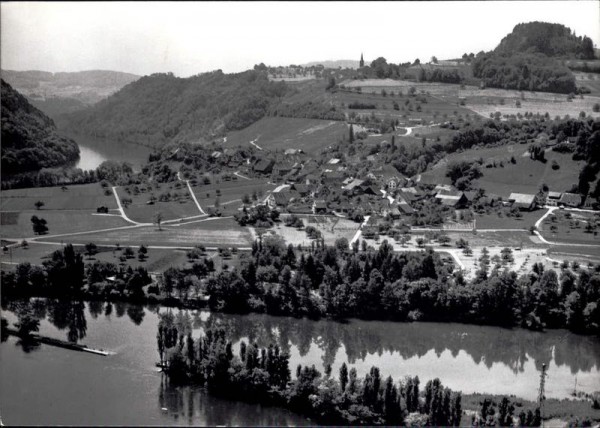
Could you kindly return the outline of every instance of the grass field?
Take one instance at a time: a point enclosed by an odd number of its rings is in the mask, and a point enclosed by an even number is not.
[[[596,263],[600,263],[600,246],[583,247],[567,246],[556,245],[551,247],[548,251],[549,257],[560,260],[567,260],[571,261],[575,260],[582,264],[590,261]]]
[[[483,177],[474,181],[474,185],[482,187],[489,193],[496,194],[506,199],[512,192],[529,193],[536,193],[542,184],[546,184],[550,190],[563,192],[568,190],[578,182],[578,175],[584,163],[577,161],[573,161],[570,154],[561,154],[550,150],[546,151],[546,163],[531,160],[526,153],[528,149],[526,145],[506,145],[498,147],[479,149],[471,149],[461,153],[454,153],[449,155],[430,170],[422,174],[421,178],[423,182],[435,184],[444,183],[449,184],[450,180],[446,176],[447,164],[454,161],[465,161],[472,162],[481,158],[485,161],[481,169]],[[503,162],[505,167],[485,168],[485,164],[492,161]],[[552,160],[556,160],[560,167],[557,171],[552,168]],[[516,165],[510,162],[511,157],[515,157]]]
[[[98,230],[129,225],[120,216],[105,216],[95,215],[91,211],[87,212],[81,211],[69,211],[29,210],[16,213],[2,213],[0,235],[4,238],[25,238],[34,236],[31,220],[30,220],[33,215],[43,218],[47,221],[48,235],[51,235],[92,230]],[[7,218],[11,220],[6,222]]]
[[[289,148],[300,149],[307,153],[317,155],[324,147],[337,141],[348,132],[348,127],[344,122],[312,119],[304,119],[277,117],[266,117],[256,122],[250,126],[242,130],[229,133],[224,146],[228,147],[245,146],[254,141],[256,145],[266,150],[284,150]]]
[[[248,228],[239,226],[233,219],[222,219],[218,218],[179,226],[163,226],[160,232],[156,226],[150,226],[98,233],[79,235],[64,238],[65,242],[79,243],[114,244],[137,246],[141,244],[149,246],[159,246],[192,247],[198,245],[203,245],[209,247],[235,246],[240,247],[249,247],[254,239]]]
[[[127,194],[127,188],[118,186],[117,191],[118,195],[121,200],[127,198],[132,200],[131,204],[123,207],[128,217],[135,221],[153,223],[156,213],[161,213],[163,217],[162,221],[201,215],[201,213],[193,201],[186,185],[178,182],[177,184],[161,184],[151,190],[138,193],[131,191]],[[176,195],[169,201],[162,202],[158,200],[153,204],[150,205],[147,203],[152,196],[160,199],[160,195],[168,193]]]
[[[105,206],[109,208],[117,208],[115,199],[111,192],[107,195],[103,194],[105,190],[97,183],[78,185],[67,186],[67,190],[61,190],[61,187],[46,187],[6,190],[0,191],[0,209],[3,211],[19,211],[35,209],[34,202],[39,201],[44,202],[43,210],[95,210],[101,206]]]
[[[557,210],[544,219],[539,228],[540,233],[548,240],[552,242],[583,244],[596,244],[600,247],[600,236],[598,236],[598,231],[600,223],[600,213],[590,213]],[[589,224],[596,225],[595,233],[586,232],[586,226]]]
[[[529,212],[525,211],[521,212],[522,217],[518,218],[506,216],[504,212],[502,216],[498,216],[498,212],[494,212],[487,214],[475,214],[476,225],[478,229],[527,229],[535,223],[547,210],[538,210]]]

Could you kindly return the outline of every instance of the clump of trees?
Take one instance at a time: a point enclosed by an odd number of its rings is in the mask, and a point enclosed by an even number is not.
[[[258,227],[263,227],[267,228],[272,226],[274,222],[279,219],[279,211],[272,209],[268,206],[264,204],[260,204],[249,208],[244,206],[241,212],[235,214],[234,217],[237,222],[242,226],[251,225]]]

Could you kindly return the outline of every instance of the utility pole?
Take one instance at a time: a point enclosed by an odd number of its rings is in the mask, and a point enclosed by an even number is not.
[[[547,375],[546,370],[546,365],[544,362],[542,366],[542,371],[540,377],[540,382],[538,398],[538,404],[540,412],[541,420],[541,424],[542,428],[543,428],[543,420],[544,415],[543,408],[543,403],[545,399],[545,379]]]

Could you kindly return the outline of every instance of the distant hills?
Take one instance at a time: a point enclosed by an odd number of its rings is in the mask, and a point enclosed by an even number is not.
[[[2,78],[14,88],[28,98],[30,102],[50,116],[56,118],[61,114],[76,111],[98,102],[119,90],[124,86],[140,78],[135,74],[104,70],[96,70],[76,72],[62,72],[54,73],[43,71],[23,71],[1,70]]]
[[[68,114],[61,121],[61,125],[71,132],[147,145],[156,146],[172,141],[205,141],[224,134],[230,130],[242,129],[266,115],[272,103],[282,98],[290,90],[284,82],[271,82],[263,72],[251,71],[235,74],[225,74],[219,70],[186,78],[177,78],[172,73],[147,75],[124,87],[116,93],[88,108]]]
[[[1,84],[1,156],[2,178],[13,174],[37,171],[43,168],[63,166],[76,161],[79,157],[79,149],[75,141],[58,135],[54,122],[40,110],[30,104],[27,99],[2,79]]]

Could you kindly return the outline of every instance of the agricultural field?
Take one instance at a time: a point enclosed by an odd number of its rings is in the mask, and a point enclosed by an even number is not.
[[[326,120],[277,117],[266,117],[242,130],[229,133],[224,147],[234,147],[247,145],[251,142],[262,149],[269,150],[284,150],[289,148],[300,149],[309,154],[316,155],[328,144],[334,143],[347,134],[348,126],[343,122]]]
[[[484,162],[480,169],[484,176],[473,182],[474,187],[483,187],[487,193],[495,194],[507,199],[511,192],[528,193],[537,193],[542,185],[546,184],[551,191],[567,191],[578,182],[578,176],[584,162],[572,160],[571,154],[562,154],[547,149],[546,154],[547,162],[534,161],[529,158],[527,145],[506,145],[497,147],[480,149],[475,148],[459,153],[454,153],[449,155],[430,170],[421,175],[421,180],[426,183],[437,184],[449,184],[450,180],[446,176],[447,164],[456,161],[465,161],[472,162],[483,158]],[[553,161],[557,162],[560,167],[556,170],[552,168]],[[486,168],[487,164],[492,164],[496,162],[496,167]],[[513,156],[516,163],[510,163]]]
[[[428,92],[428,86],[419,86],[412,84],[407,87],[371,87],[362,89],[362,93],[339,91],[332,96],[334,103],[345,111],[348,116],[352,113],[363,116],[369,116],[373,115],[379,118],[393,118],[399,121],[400,126],[413,126],[414,124],[411,120],[419,120],[426,124],[439,123],[452,118],[468,117],[475,114],[470,110],[457,104],[458,98],[443,99]],[[349,109],[348,105],[355,102],[375,105],[376,109]],[[408,97],[407,92],[412,85],[417,89],[417,95],[426,102],[417,102],[416,97]],[[400,109],[395,110],[393,105],[395,101]],[[417,105],[420,105],[421,111],[418,111]],[[381,95],[384,90],[386,95]]]
[[[44,203],[43,210],[91,210],[95,211],[99,206],[105,206],[109,208],[117,208],[115,199],[109,188],[102,188],[100,184],[96,183],[65,186],[65,190],[62,190],[60,186],[54,187],[44,187],[20,189],[2,190],[0,194],[0,211],[19,211],[35,209],[35,202],[40,201]]]
[[[81,232],[92,230],[99,230],[124,226],[129,225],[120,216],[114,215],[98,215],[94,212],[76,211],[65,211],[47,210],[43,209],[41,210],[29,210],[18,212],[2,212],[0,219],[0,235],[4,238],[26,238],[34,236],[31,219],[34,215],[47,221],[48,232],[47,235],[52,235]]]
[[[202,245],[209,247],[250,247],[254,237],[248,228],[239,226],[232,218],[211,218],[198,221],[192,221],[175,225],[163,225],[161,231],[155,226],[138,227],[100,233],[93,233],[65,238],[65,242],[80,243],[84,244],[90,242],[113,245],[118,242],[121,246],[138,246],[142,244],[149,246],[163,246],[181,248],[187,248]]]
[[[463,90],[459,90],[459,96],[464,98],[466,107],[483,116],[488,117],[495,112],[499,112],[503,115],[514,115],[527,112],[543,114],[548,113],[552,119],[558,116],[563,117],[567,115],[577,118],[582,110],[587,116],[600,117],[600,112],[593,112],[593,105],[600,102],[600,97],[589,95],[577,96],[569,102],[566,94],[561,94],[498,89],[494,88],[479,89],[474,87],[467,87]],[[517,107],[517,100],[521,106]]]
[[[185,183],[178,183],[174,185],[161,184],[151,190],[142,188],[138,191],[132,190],[132,186],[116,188],[117,193],[122,202],[125,213],[131,220],[139,222],[152,223],[157,213],[162,213],[163,221],[202,215],[193,201]],[[161,195],[166,195],[170,195],[168,201],[161,201]],[[158,198],[152,205],[148,203],[151,197]],[[131,199],[131,203],[127,204],[123,204],[123,199]]]
[[[591,262],[596,263],[600,263],[600,245],[595,246],[583,247],[561,245],[552,246],[548,251],[549,258],[562,261],[566,260],[571,262],[575,261],[581,264]]]
[[[216,201],[223,216],[228,216],[236,214],[243,204],[242,200],[246,194],[252,199],[255,193],[258,201],[263,201],[266,197],[276,186],[269,183],[267,179],[260,179],[256,178],[248,179],[236,177],[238,180],[226,181],[222,181],[217,183],[205,184],[200,180],[192,189],[201,207],[205,210],[215,206]]]
[[[600,213],[593,213],[573,211],[556,210],[544,219],[539,227],[540,234],[546,239],[551,242],[557,242],[571,244],[595,244],[600,246]]]
[[[592,73],[574,72],[577,84],[579,86],[587,87],[591,91],[590,96],[600,97],[600,74]]]
[[[345,238],[350,242],[360,227],[360,224],[350,220],[331,216],[296,215],[303,220],[305,227],[301,229],[285,226],[283,222],[276,225],[272,230],[274,233],[283,237],[287,244],[291,244],[295,246],[300,245],[305,247],[309,247],[312,241],[307,235],[305,229],[306,227],[310,226],[314,227],[322,233],[326,245],[334,245],[336,240],[340,238]]]

